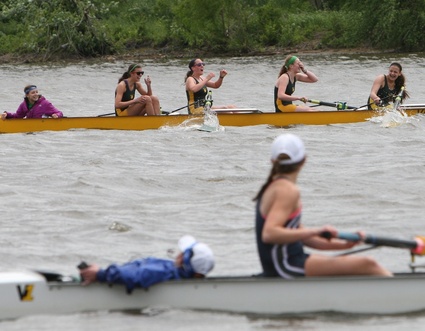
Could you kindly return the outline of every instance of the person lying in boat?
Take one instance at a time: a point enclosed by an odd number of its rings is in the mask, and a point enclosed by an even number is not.
[[[297,81],[308,83],[313,83],[318,81],[318,79],[314,73],[306,69],[303,63],[295,56],[289,55],[285,60],[284,64],[279,72],[278,79],[275,85],[274,91],[275,109],[276,112],[296,112],[317,111],[317,109],[311,108],[305,105],[296,105],[292,102],[299,100],[306,103],[308,99],[307,97],[294,96],[295,89],[295,85]]]
[[[185,79],[186,92],[188,103],[188,110],[189,114],[202,114],[204,109],[206,99],[208,92],[208,87],[217,89],[222,85],[224,77],[228,74],[225,69],[220,70],[219,77],[215,82],[211,81],[216,75],[212,72],[208,73],[208,75],[203,77],[205,64],[201,59],[197,58],[198,59],[192,59],[188,65],[190,70],[187,73]],[[228,109],[235,108],[234,104],[225,106],[212,106],[211,109]]]
[[[389,276],[393,275],[370,257],[349,255],[339,256],[329,256],[317,254],[309,254],[304,251],[304,246],[324,250],[338,250],[352,248],[356,243],[335,238],[338,232],[331,226],[324,226],[320,228],[305,228],[301,223],[301,212],[302,206],[299,189],[297,185],[297,179],[306,159],[305,148],[303,142],[298,136],[291,134],[282,134],[275,139],[272,145],[271,161],[272,165],[271,171],[267,180],[254,199],[256,203],[256,235],[257,247],[263,271],[263,275],[267,277],[275,277],[290,278],[306,276],[361,275],[374,275]],[[326,239],[321,236],[325,231],[330,233],[332,239]],[[364,233],[358,233],[363,239]]]
[[[19,106],[15,113],[5,112],[1,115],[2,120],[10,118],[42,118],[46,117],[59,118],[63,117],[63,113],[53,106],[53,104],[47,100],[44,96],[40,95],[38,89],[36,85],[27,85],[24,89],[25,97],[24,95],[24,100]]]
[[[84,286],[96,281],[111,284],[121,284],[125,285],[128,293],[131,293],[135,287],[147,288],[157,283],[175,279],[190,278],[203,278],[214,268],[214,258],[212,250],[206,244],[196,241],[195,238],[189,235],[185,235],[178,240],[178,247],[180,252],[174,261],[167,259],[162,259],[151,257],[139,259],[126,263],[122,265],[112,264],[105,269],[102,269],[98,266],[94,264],[80,270]]]
[[[131,64],[128,69],[120,78],[118,82],[118,85],[115,91],[115,110],[116,116],[133,116],[156,115],[160,115],[160,103],[158,98],[152,92],[152,83],[149,76],[143,80],[147,86],[147,90],[144,89],[140,81],[144,73],[141,65],[135,64]],[[141,96],[135,99],[135,93],[137,89]]]
[[[368,110],[375,110],[379,107],[383,107],[388,106],[390,102],[394,102],[396,97],[401,91],[402,87],[404,87],[406,79],[402,71],[402,67],[400,63],[394,62],[390,64],[389,70],[387,75],[383,74],[376,77],[373,83],[369,97],[368,102]],[[409,97],[408,93],[404,90],[402,94],[402,100],[403,100]]]

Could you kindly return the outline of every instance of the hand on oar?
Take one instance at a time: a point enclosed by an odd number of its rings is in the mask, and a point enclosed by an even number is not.
[[[357,233],[338,232],[337,236],[335,238],[343,239],[349,241],[359,242],[359,241],[376,246],[386,246],[400,248],[405,248],[410,249],[411,253],[417,255],[425,255],[425,237],[421,236],[417,236],[414,240],[408,240],[392,238],[383,237],[371,235],[365,235],[364,237]],[[329,239],[333,236],[328,232],[323,232],[321,236]]]

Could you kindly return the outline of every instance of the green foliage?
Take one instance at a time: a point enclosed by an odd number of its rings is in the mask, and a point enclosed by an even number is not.
[[[103,31],[103,27],[98,18],[108,11],[108,7],[104,5],[102,1],[76,0],[17,0],[8,3],[3,6],[1,13],[1,18],[3,21],[18,22],[22,28],[23,33],[19,51],[26,53],[44,54],[45,59],[56,53],[63,53],[72,55],[93,56],[110,52],[112,47]],[[115,3],[111,2],[110,7]]]
[[[354,0],[345,4],[344,8],[350,10],[355,10],[361,14],[357,25],[358,29],[357,34],[363,37],[366,42],[371,45],[383,48],[393,48],[405,51],[420,51],[425,49],[425,36],[423,32],[425,29],[425,0],[411,0],[407,1],[403,0]]]
[[[3,0],[0,4],[0,54],[21,52],[41,55],[48,60],[52,55],[81,56],[95,56],[127,51],[143,47],[169,49],[220,54],[244,54],[263,50],[270,47],[290,47],[309,44],[312,48],[369,46],[404,51],[420,51],[425,49],[425,0],[216,0],[210,1],[196,0]]]

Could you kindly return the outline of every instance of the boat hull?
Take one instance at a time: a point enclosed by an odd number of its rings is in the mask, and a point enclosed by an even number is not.
[[[0,122],[0,133],[23,133],[43,131],[60,131],[76,129],[132,130],[143,130],[158,129],[165,126],[176,126],[180,125],[186,121],[190,121],[190,124],[202,124],[204,119],[203,115],[162,115],[160,116],[122,117],[68,117],[57,119],[48,118],[44,119],[8,119]],[[282,127],[294,125],[322,125],[364,122],[375,116],[383,115],[381,113],[367,110],[349,110],[345,111],[328,111],[285,113],[272,113],[248,112],[240,111],[233,113],[218,112],[217,114],[220,125],[225,126],[243,126],[266,125],[280,126]],[[411,106],[405,106],[405,113],[409,116],[425,113],[425,105]]]
[[[425,310],[425,302],[420,294],[425,292],[425,274],[421,273],[399,274],[392,278],[363,276],[355,277],[321,277],[286,280],[278,278],[248,277],[221,277],[164,282],[146,289],[136,289],[129,296],[122,285],[109,286],[104,284],[94,284],[84,287],[77,280],[48,281],[39,273],[29,271],[0,273],[0,319],[11,319],[34,314],[58,314],[94,311],[115,311],[138,310],[150,307],[203,310],[262,315],[277,315],[306,313],[333,312],[365,314],[398,314]]]

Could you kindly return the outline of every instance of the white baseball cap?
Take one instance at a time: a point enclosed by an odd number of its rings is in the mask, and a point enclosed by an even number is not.
[[[185,235],[178,240],[178,246],[181,252],[185,252],[187,249],[191,248],[193,252],[193,256],[190,260],[190,264],[195,272],[200,274],[205,275],[213,269],[214,265],[214,258],[212,250],[206,244],[198,242],[196,240],[193,236]]]
[[[280,154],[284,154],[288,155],[289,159],[280,161],[279,164],[288,164],[288,165],[297,163],[301,161],[305,158],[305,147],[303,141],[297,136],[288,132],[287,134],[283,134],[279,136],[273,141],[271,151],[271,160],[273,161],[277,160]]]

